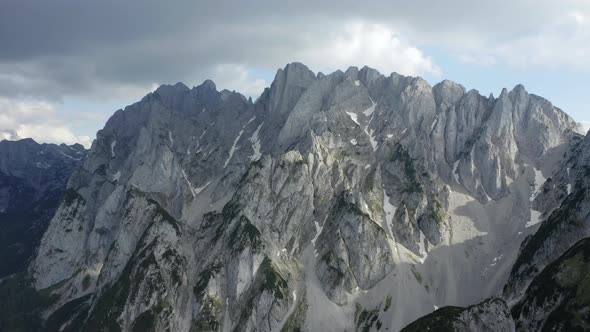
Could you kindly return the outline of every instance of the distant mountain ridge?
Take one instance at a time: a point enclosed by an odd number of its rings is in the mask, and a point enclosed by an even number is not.
[[[66,188],[67,181],[73,170],[81,164],[87,152],[79,143],[73,146],[48,144],[39,144],[30,138],[16,141],[0,141],[0,261],[0,278],[7,276],[25,267],[34,250],[38,244],[62,198]]]

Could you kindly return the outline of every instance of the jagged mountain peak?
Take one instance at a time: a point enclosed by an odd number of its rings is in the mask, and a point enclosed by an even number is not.
[[[44,237],[31,271],[37,289],[53,287],[57,300],[44,314],[60,320],[59,308],[86,299],[75,314],[84,316],[83,325],[106,320],[126,331],[150,314],[157,329],[194,330],[205,327],[269,331],[291,326],[323,331],[322,318],[337,322],[334,331],[379,323],[394,331],[439,305],[470,306],[500,292],[524,237],[534,230],[526,226],[531,220],[532,197],[541,184],[531,180],[560,161],[547,157],[569,149],[574,139],[570,133],[576,123],[550,104],[516,89],[493,100],[448,80],[431,87],[424,79],[393,74],[385,76],[367,66],[318,76],[301,63],[292,63],[277,71],[274,81],[253,104],[237,92],[217,91],[211,80],[191,89],[183,85],[164,86],[135,104],[115,113],[98,135],[89,157],[70,179],[68,200],[64,200]],[[59,324],[81,329],[72,319]],[[476,291],[463,293],[464,286]],[[134,293],[121,292],[131,286]]]
[[[216,86],[216,84],[210,79],[206,79],[202,84],[196,87],[197,90],[203,89],[201,90],[217,91]]]

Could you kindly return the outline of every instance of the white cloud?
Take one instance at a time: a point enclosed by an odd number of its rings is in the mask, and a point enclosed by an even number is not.
[[[90,146],[92,141],[90,137],[85,135],[77,135],[70,129],[62,118],[55,109],[54,105],[43,101],[16,101],[8,99],[0,99],[0,139],[5,139],[12,140],[26,138],[31,138],[40,143],[64,143],[69,144],[80,143],[86,147]]]
[[[367,65],[376,69],[386,75],[392,72],[396,72],[406,75],[430,75],[439,76],[441,71],[434,63],[432,59],[416,47],[404,41],[392,28],[382,24],[375,24],[358,21],[352,22],[332,21],[330,29],[324,31],[324,35],[317,35],[316,29],[301,30],[292,43],[283,43],[280,47],[254,55],[245,50],[243,60],[249,65],[237,63],[224,63],[213,65],[211,70],[206,75],[214,81],[219,89],[234,90],[254,99],[272,82],[256,76],[250,69],[253,64],[255,68],[258,61],[262,61],[261,66],[265,63],[268,70],[275,71],[268,63],[276,63],[277,69],[292,61],[302,62],[307,65],[313,70],[329,73],[335,70],[345,70],[350,66],[362,66]],[[284,37],[274,36],[279,39]],[[252,58],[257,55],[257,59]]]
[[[16,140],[20,139],[16,133],[12,131],[8,130],[3,130],[1,131],[0,132],[0,141],[5,140]]]
[[[263,92],[264,88],[268,87],[271,83],[263,79],[253,77],[246,66],[238,64],[221,64],[216,66],[215,67],[211,77],[216,84],[218,89],[223,89],[234,90],[248,97],[256,98]]]
[[[331,36],[306,48],[299,50],[295,50],[294,58],[321,70],[328,70],[345,69],[352,65],[368,65],[387,75],[392,72],[396,72],[406,75],[422,75],[427,74],[440,75],[440,69],[435,65],[430,57],[425,55],[420,49],[406,42],[391,28],[386,25],[362,22],[357,21],[352,23],[345,23],[341,29],[333,30]]]
[[[513,36],[494,35],[492,31],[488,36],[480,31],[477,35],[481,41],[485,41],[487,37],[491,39],[484,43],[467,43],[452,46],[460,51],[459,59],[465,62],[482,64],[486,66],[501,61],[514,68],[520,69],[543,68],[570,68],[580,70],[590,70],[590,6],[579,1],[565,1],[562,3],[546,4],[545,8],[539,8],[540,12],[552,10],[551,15],[543,16],[542,20],[534,21],[534,16],[539,15],[532,12],[532,17],[523,17],[524,22],[529,22],[534,28],[515,30]],[[552,8],[555,4],[559,4],[561,8]],[[508,26],[517,24],[514,22],[507,22]]]

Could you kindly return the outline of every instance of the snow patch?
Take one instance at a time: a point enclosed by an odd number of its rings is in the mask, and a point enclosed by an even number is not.
[[[323,230],[323,226],[320,226],[318,222],[315,219],[314,222],[316,230],[316,234],[312,241],[311,241],[315,249],[315,244],[316,242]],[[314,250],[314,254],[316,258],[318,256],[317,251]]]
[[[114,150],[117,142],[115,139],[112,143],[111,141],[110,149],[111,147],[111,157],[115,157],[115,152]]]
[[[430,132],[433,132],[435,128],[438,123],[439,119],[438,121],[438,116],[433,123],[431,125]]]
[[[233,144],[229,152],[229,155],[224,164],[224,168],[226,168],[228,166],[229,162],[233,156],[234,153],[237,148],[236,147],[239,140],[243,134],[244,130],[245,129],[241,129],[233,143]]]
[[[60,151],[60,154],[68,158],[76,161],[80,161],[82,159],[80,158],[75,158],[71,156],[64,153],[65,152]]]
[[[358,86],[356,87],[360,86],[360,81],[359,80],[355,80],[354,82],[355,86]]]
[[[531,210],[531,215],[530,220],[526,223],[525,227],[531,227],[536,225],[542,221],[542,217],[540,212],[533,210]]]
[[[181,171],[181,172],[186,182],[193,197],[196,197],[196,195],[195,191],[186,174],[183,168]]]
[[[530,200],[531,202],[534,201],[539,194],[542,187],[546,180],[541,171],[534,168],[533,167],[534,173],[534,183],[532,187],[532,194]]]
[[[419,259],[422,264],[424,264],[425,261],[428,256],[424,243],[426,239],[426,238],[422,230],[420,230],[419,243],[419,252],[422,257],[420,258]]]
[[[347,113],[352,120],[354,122],[358,125],[360,126],[359,122],[358,121],[358,115],[355,113],[346,111],[346,115]]]
[[[368,117],[370,117],[374,112],[377,105],[371,98],[372,105],[364,111],[363,112],[364,115]]]
[[[120,170],[119,172],[118,170],[113,176],[113,181],[119,181],[121,174]]]
[[[375,151],[378,149],[378,143],[373,134],[374,134],[374,131],[369,129],[367,125],[364,129],[364,131],[369,137],[370,142],[374,152]]]
[[[351,139],[350,142],[352,145],[357,145],[357,140],[355,139]]]
[[[365,128],[365,132],[366,132],[370,139],[370,142],[373,148],[373,151],[377,151],[378,147],[378,143],[373,134],[374,134],[374,131],[372,130],[367,131],[367,128]]]
[[[186,174],[183,168],[181,171],[181,172],[186,182],[189,187],[191,193],[193,197],[195,197],[201,193],[212,181],[208,181],[206,184],[201,187],[196,187],[198,188],[193,187]]]
[[[212,181],[209,181],[201,187],[195,188],[194,189],[195,194],[197,194],[197,195],[201,193]]]
[[[205,129],[199,137],[198,141],[199,140],[200,141],[206,133],[207,133],[208,129]]]
[[[260,150],[261,148],[259,136],[259,132],[264,122],[262,122],[257,128],[255,132],[252,135],[250,139],[249,139],[252,144],[252,147],[254,151],[253,155],[250,158],[251,161],[259,160],[261,156],[262,155]]]

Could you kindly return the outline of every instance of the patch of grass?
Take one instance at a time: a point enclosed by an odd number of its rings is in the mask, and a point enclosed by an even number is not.
[[[222,312],[222,308],[220,300],[216,298],[212,298],[208,294],[203,301],[199,314],[193,322],[191,331],[201,332],[214,331],[219,331],[221,326],[220,319]]]
[[[261,273],[263,277],[263,281],[261,286],[261,290],[266,290],[273,294],[275,298],[280,299],[284,299],[286,294],[284,293],[288,288],[288,283],[277,270],[273,264],[270,258],[265,257],[262,262],[259,268],[259,273]]]
[[[203,271],[199,275],[199,279],[193,289],[194,294],[197,299],[201,299],[203,298],[210,279],[216,275],[221,269],[221,264],[217,263],[213,263]]]
[[[256,252],[264,248],[264,245],[261,238],[261,234],[257,227],[252,224],[249,219],[242,215],[239,222],[230,234],[229,239],[229,244],[233,249],[237,251],[241,251],[248,247],[252,248],[252,250]]]
[[[409,181],[405,186],[403,191],[409,193],[423,193],[424,190],[418,178],[418,172],[416,168],[415,161],[410,155],[406,148],[399,144],[398,144],[395,149],[391,157],[391,161],[394,161],[402,163],[403,169],[405,174]]]

